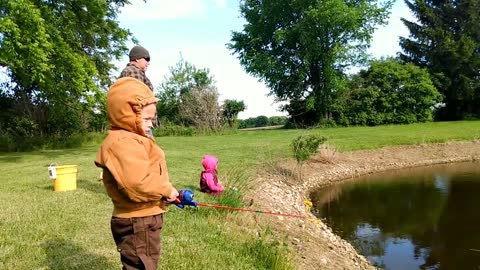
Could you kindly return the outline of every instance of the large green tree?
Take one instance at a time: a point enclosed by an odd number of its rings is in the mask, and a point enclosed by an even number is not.
[[[422,67],[426,67],[434,77],[435,85],[444,96],[443,102],[446,106],[440,111],[439,118],[446,120],[453,120],[480,116],[480,11],[480,0],[464,0],[452,1],[438,0],[430,1],[416,0],[410,1],[406,0],[406,4],[416,17],[416,21],[410,21],[402,19],[410,32],[410,36],[400,38],[400,44],[404,51],[401,55],[402,59],[412,62]]]
[[[344,68],[363,59],[365,50],[368,45],[376,25],[385,23],[391,2],[387,1],[382,3],[372,0],[243,0],[240,4],[241,15],[247,21],[242,31],[232,33],[231,42],[227,46],[237,55],[247,72],[256,76],[266,83],[275,97],[279,100],[302,105],[293,107],[297,108],[295,114],[307,116],[314,122],[331,117],[331,105],[336,93],[343,85],[343,74]]]
[[[15,116],[33,121],[37,132],[43,134],[66,134],[89,127],[86,119],[91,119],[94,108],[99,108],[99,100],[104,100],[104,91],[111,82],[111,72],[114,67],[111,60],[120,58],[127,50],[125,43],[130,38],[130,31],[118,27],[117,14],[120,8],[129,3],[129,0],[58,0],[54,1],[34,0],[0,0],[0,65],[5,76],[0,91],[0,99],[8,101]]]

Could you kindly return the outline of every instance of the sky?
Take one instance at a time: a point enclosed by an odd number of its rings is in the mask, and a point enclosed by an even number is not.
[[[232,99],[244,101],[248,109],[239,114],[239,119],[244,119],[264,115],[268,117],[286,115],[278,110],[280,104],[274,102],[274,98],[268,95],[269,89],[255,77],[246,73],[235,55],[225,47],[230,41],[232,31],[242,31],[245,20],[240,15],[238,4],[238,0],[150,0],[146,3],[142,0],[131,0],[131,4],[122,8],[118,19],[121,27],[129,29],[141,45],[149,50],[151,58],[150,65],[146,73],[156,88],[169,74],[169,67],[174,66],[182,58],[199,68],[208,68],[213,76],[220,96],[219,100]],[[394,56],[400,49],[398,42],[399,36],[408,37],[408,31],[399,18],[414,19],[402,0],[397,0],[391,11],[388,25],[379,28],[375,31],[369,52],[373,57]],[[129,61],[127,55],[115,65],[120,69]]]

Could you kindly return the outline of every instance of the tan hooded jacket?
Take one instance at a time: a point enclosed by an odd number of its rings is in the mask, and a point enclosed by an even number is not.
[[[165,212],[166,208],[162,197],[168,197],[173,189],[169,179],[164,152],[155,143],[153,137],[147,137],[143,128],[143,122],[141,114],[143,106],[156,102],[156,98],[148,87],[137,79],[127,77],[117,80],[110,88],[107,95],[107,110],[110,127],[108,134],[97,154],[95,162],[96,166],[103,168],[103,182],[107,192],[111,198],[114,205],[113,216],[124,218],[149,216]]]

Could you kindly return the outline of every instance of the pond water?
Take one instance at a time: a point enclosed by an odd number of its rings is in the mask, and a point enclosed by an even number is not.
[[[440,165],[410,169],[372,175],[326,188],[313,191],[311,195],[315,215],[323,220],[340,236],[351,243],[356,249],[376,266],[389,269],[480,269],[480,162],[469,162],[456,164]]]

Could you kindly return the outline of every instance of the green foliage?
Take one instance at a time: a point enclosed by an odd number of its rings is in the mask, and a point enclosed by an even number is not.
[[[294,157],[298,164],[302,164],[305,161],[309,159],[312,155],[318,151],[318,147],[328,139],[317,134],[311,134],[309,135],[301,135],[297,137],[293,140],[291,144],[293,152]]]
[[[450,1],[411,1],[405,0],[406,4],[416,17],[416,21],[410,21],[402,19],[410,32],[410,36],[400,38],[400,44],[404,51],[401,55],[402,59],[428,69],[434,81],[435,85],[444,97],[443,102],[445,106],[441,108],[438,114],[439,119],[448,120],[464,119],[474,117],[480,117],[480,81],[478,75],[480,68],[480,38],[478,33],[480,2],[476,0]]]
[[[380,60],[372,61],[368,70],[362,71],[357,75],[352,78],[351,83],[350,90],[343,93],[343,103],[337,107],[338,123],[344,125],[367,125],[372,126],[386,124],[408,124],[418,122],[432,121],[433,106],[440,101],[441,96],[434,86],[427,71],[412,64],[404,64],[397,60],[393,59]]]
[[[239,120],[239,123],[238,128],[250,128],[261,127],[272,126],[285,125],[287,122],[287,118],[284,116],[277,116],[267,117],[262,115],[256,117],[248,118],[243,120]]]
[[[188,92],[192,89],[197,88],[201,88],[210,86],[214,84],[214,78],[210,75],[210,71],[206,68],[200,69],[196,67],[192,63],[188,62],[182,58],[177,62],[175,67],[169,67],[170,73],[161,84],[160,88],[163,90],[171,89],[180,96]]]
[[[160,86],[160,93],[156,96],[160,99],[157,104],[157,112],[161,121],[171,123],[175,126],[174,130],[170,130],[164,129],[163,134],[172,134],[169,132],[174,132],[182,130],[191,133],[182,126],[193,127],[198,130],[220,130],[222,127],[222,110],[218,103],[219,94],[214,84],[215,82],[208,69],[199,69],[182,58],[174,67],[170,67],[170,74],[166,76]],[[228,102],[226,107],[229,109],[227,116],[232,117],[231,121],[232,125],[236,115],[234,110],[245,110],[240,107],[230,105],[244,105],[243,102],[236,104]]]
[[[19,132],[16,136],[11,129],[0,133],[0,152],[24,152],[43,149],[66,149],[79,147],[91,144],[97,144],[103,141],[105,134],[103,133],[75,133],[67,135],[56,134],[46,135],[34,135],[27,134],[32,132],[32,122],[27,119],[21,119],[18,126],[15,130]]]
[[[180,115],[180,105],[183,98],[193,89],[202,89],[215,88],[214,85],[215,81],[207,68],[201,69],[196,68],[194,65],[181,58],[174,67],[169,67],[170,74],[166,75],[159,88],[160,92],[157,96],[160,100],[157,104],[157,112],[161,121],[167,121],[178,124],[181,124],[183,120]]]
[[[160,127],[153,129],[153,132],[154,136],[158,137],[165,136],[192,136],[196,134],[195,129],[192,127],[188,127],[174,124],[170,122],[166,121],[165,122],[161,122]]]
[[[232,134],[237,132],[237,130],[224,126],[220,127],[216,129],[204,128],[198,128],[193,126],[189,126],[179,125],[169,122],[161,122],[158,128],[153,129],[154,136],[158,137],[173,136],[184,136],[188,137],[206,135],[213,135]]]
[[[204,87],[206,88],[195,88],[184,94],[179,107],[179,115],[183,123],[187,126],[192,126],[198,129],[207,130],[217,130],[222,127],[221,110],[218,100],[219,94],[216,88]]]
[[[271,116],[273,117],[269,117],[268,121],[268,125],[273,126],[280,125],[284,125],[286,124],[287,118],[284,116]]]
[[[268,124],[268,117],[267,117],[263,115],[256,117],[256,125],[259,127],[267,126]]]
[[[384,24],[388,14],[387,10],[391,5],[392,1],[387,1],[380,4],[373,0],[352,1],[336,0],[321,1],[317,0],[297,1],[293,0],[279,1],[266,1],[246,0],[241,2],[240,7],[242,17],[247,21],[242,31],[232,33],[231,42],[228,46],[238,57],[247,72],[263,80],[271,90],[271,94],[279,100],[309,105],[305,107],[295,107],[303,110],[298,115],[307,116],[306,112],[313,111],[308,115],[313,123],[317,123],[321,118],[330,118],[332,100],[334,100],[335,93],[344,85],[343,70],[347,65],[361,62],[364,58],[365,49],[377,24]]]
[[[231,100],[228,99],[224,101],[223,108],[223,116],[224,118],[227,122],[230,127],[233,128],[237,121],[238,114],[246,109],[246,107],[243,101]]]
[[[126,0],[90,1],[86,0],[72,1],[68,0],[50,1],[26,0],[0,0],[0,67],[5,68],[0,91],[0,100],[9,100],[8,112],[0,112],[0,126],[8,125],[6,118],[29,119],[35,126],[35,136],[67,136],[74,133],[84,132],[90,129],[90,121],[95,121],[96,129],[103,125],[95,117],[95,112],[105,99],[105,90],[111,82],[110,74],[114,67],[111,59],[119,59],[126,50],[125,42],[129,39],[130,31],[118,27],[117,14],[119,8],[130,3]]]
[[[16,150],[15,147],[15,143],[13,139],[10,134],[6,133],[0,132],[0,152],[11,152]]]

